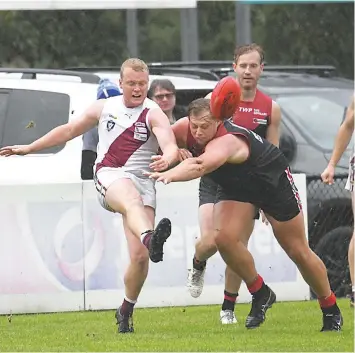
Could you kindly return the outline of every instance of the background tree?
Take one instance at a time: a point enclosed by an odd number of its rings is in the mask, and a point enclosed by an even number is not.
[[[0,11],[0,63],[5,66],[57,68],[83,65],[87,66],[118,65],[129,55],[126,45],[126,12],[121,10],[87,11]],[[265,48],[267,62],[271,64],[328,64],[336,66],[342,75],[354,78],[354,3],[324,3],[314,4],[252,5],[252,28],[253,40]],[[158,10],[138,10],[139,32],[139,46],[140,56],[147,61],[160,61],[181,60],[180,10]],[[200,56],[201,60],[232,59],[235,42],[235,20],[234,3],[226,1],[198,2],[198,17]]]

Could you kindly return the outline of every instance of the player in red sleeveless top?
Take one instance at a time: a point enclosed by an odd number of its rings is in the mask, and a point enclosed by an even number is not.
[[[239,206],[240,202],[253,204],[265,211],[272,228],[274,235],[285,252],[298,268],[304,279],[317,296],[323,318],[323,325],[321,331],[341,331],[343,319],[334,294],[331,290],[325,265],[321,260],[310,248],[306,238],[301,200],[286,158],[277,147],[251,130],[234,124],[230,119],[223,122],[217,121],[211,114],[209,100],[201,98],[191,102],[188,109],[191,132],[199,148],[205,146],[203,154],[196,158],[187,158],[175,167],[165,172],[147,173],[151,178],[165,183],[186,181],[208,176],[218,185],[211,224],[214,234],[214,243],[226,264],[242,277],[252,297],[251,308],[245,322],[246,328],[251,329],[258,327],[265,321],[267,310],[276,302],[276,296],[272,289],[267,285],[257,271],[253,257],[239,238],[245,226],[252,218],[252,212],[248,215],[248,209]],[[248,218],[243,224],[243,217]]]
[[[237,75],[237,79],[242,89],[241,103],[233,116],[234,123],[252,130],[275,145],[279,146],[279,127],[281,116],[280,108],[271,98],[257,89],[258,80],[262,72],[264,57],[262,48],[254,44],[239,47],[235,50],[233,67]],[[217,191],[217,184],[208,176],[203,176],[200,181],[199,194],[199,217],[201,237],[197,243],[193,260],[193,266],[189,273],[187,285],[192,296],[199,297],[203,289],[206,260],[217,251],[214,241],[212,222],[213,209]],[[225,275],[225,282],[224,299],[220,313],[221,324],[230,324],[238,322],[234,313],[235,303],[241,283],[241,278],[227,267]],[[175,135],[180,142],[180,146],[188,149],[195,156],[202,152],[192,135],[197,136],[203,136],[208,124],[190,121],[185,118],[177,122],[173,128]],[[237,241],[243,242],[246,247],[254,226],[254,219],[258,217],[259,213],[252,204],[236,202],[240,216],[240,229],[244,230],[237,235]],[[182,159],[188,157],[187,151],[181,151]],[[187,140],[183,142],[181,136],[186,136]]]

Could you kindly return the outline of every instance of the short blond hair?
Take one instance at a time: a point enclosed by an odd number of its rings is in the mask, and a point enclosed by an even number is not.
[[[120,71],[120,77],[123,78],[123,73],[125,68],[130,68],[135,71],[138,72],[145,72],[145,71],[149,73],[149,70],[147,64],[142,60],[138,58],[129,58],[122,63]]]

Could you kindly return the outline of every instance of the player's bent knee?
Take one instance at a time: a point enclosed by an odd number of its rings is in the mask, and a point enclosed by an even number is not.
[[[305,245],[301,244],[303,245],[289,247],[285,250],[287,254],[294,263],[298,264],[302,264],[308,261],[309,258],[313,256],[313,253],[309,246]]]
[[[140,266],[144,266],[148,263],[149,259],[149,254],[147,248],[142,244],[141,246],[137,247],[130,251],[130,258],[131,262],[135,264]]]
[[[118,179],[112,182],[107,188],[105,192],[105,201],[107,205],[113,210],[122,214],[126,213],[128,209],[138,206],[143,206],[142,198],[137,188],[134,184],[131,179],[124,178],[122,179]]]
[[[131,197],[125,195],[124,197],[123,197],[119,195],[115,195],[108,198],[106,198],[106,199],[110,207],[124,215],[127,215],[130,211],[135,209],[139,207],[144,207],[143,202],[141,196],[137,195],[135,195]]]
[[[142,198],[140,196],[136,196],[127,200],[124,205],[124,208],[126,212],[130,211],[131,209],[135,209],[139,207],[144,207]]]
[[[217,246],[214,240],[214,237],[212,240],[205,243],[205,247],[210,251],[215,250],[217,251]]]
[[[222,250],[227,249],[231,246],[230,245],[229,239],[225,232],[224,232],[220,230],[216,230],[214,234],[214,243],[218,250]]]
[[[215,237],[214,233],[212,232],[202,233],[201,236],[200,243],[204,245],[203,246],[208,248],[211,249],[216,248]]]

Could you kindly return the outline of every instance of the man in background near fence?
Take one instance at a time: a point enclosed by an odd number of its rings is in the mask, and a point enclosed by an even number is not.
[[[164,217],[155,228],[156,191],[154,182],[142,174],[143,171],[164,170],[178,161],[178,147],[168,119],[158,105],[147,97],[149,78],[149,70],[144,61],[136,58],[129,58],[122,64],[120,72],[120,86],[123,95],[95,101],[80,117],[56,128],[29,145],[4,147],[0,149],[0,156],[23,155],[36,152],[40,150],[62,144],[88,131],[98,125],[99,138],[98,153],[95,168],[94,179],[101,206],[109,211],[121,214],[128,247],[130,262],[124,277],[125,297],[116,314],[119,333],[133,332],[133,310],[148,274],[149,260],[156,263],[163,260],[163,247],[171,232],[171,221]],[[156,156],[160,147],[162,156]]]
[[[81,178],[84,180],[93,180],[93,169],[97,155],[97,147],[99,140],[98,132],[98,128],[96,125],[94,128],[83,134],[82,158],[81,163]],[[97,92],[97,100],[105,99],[116,96],[121,95],[118,85],[108,79],[103,79],[99,81],[99,86]]]
[[[257,85],[264,66],[264,50],[258,45],[253,43],[235,47],[233,68],[236,73],[236,78],[241,88],[241,102],[233,117],[233,122],[240,126],[250,129],[276,146],[279,146],[279,129],[281,118],[280,106],[268,96],[258,90]],[[217,252],[212,225],[213,221],[213,212],[218,186],[208,175],[201,178],[199,188],[199,219],[201,236],[195,247],[195,252],[192,263],[192,269],[189,271],[187,285],[192,296],[199,297],[203,289],[207,260]],[[220,313],[220,320],[222,324],[233,324],[238,322],[234,311],[242,280],[239,275],[226,266],[225,277],[224,297]],[[254,229],[255,219],[259,219],[259,211],[251,203],[235,202],[234,207],[239,209],[238,213],[239,230],[238,239],[247,247],[249,239]],[[192,134],[203,136],[205,123],[198,122],[195,124],[189,123],[189,119],[183,118],[187,121],[179,120],[173,128],[176,138],[178,134],[175,130],[181,129],[186,131],[189,124]],[[211,93],[205,97],[210,98]]]
[[[168,79],[156,79],[151,82],[150,87],[148,91],[148,97],[157,103],[163,111],[167,116],[171,124],[172,124],[176,121],[176,117],[174,115],[174,111],[176,104],[176,90],[174,84]]]
[[[336,135],[333,152],[328,165],[321,175],[323,182],[330,185],[334,183],[335,168],[340,159],[350,142],[354,131],[354,118],[355,120],[354,112],[355,96],[353,95],[350,105],[348,107],[345,118]],[[354,295],[355,291],[354,274],[354,235],[355,231],[354,231],[349,245],[348,254],[348,259],[352,288],[352,293],[350,301],[350,305],[354,308]],[[350,191],[352,195],[352,203],[354,219],[355,219],[354,177],[355,171],[355,151],[354,151],[349,164],[349,174],[345,188]]]

